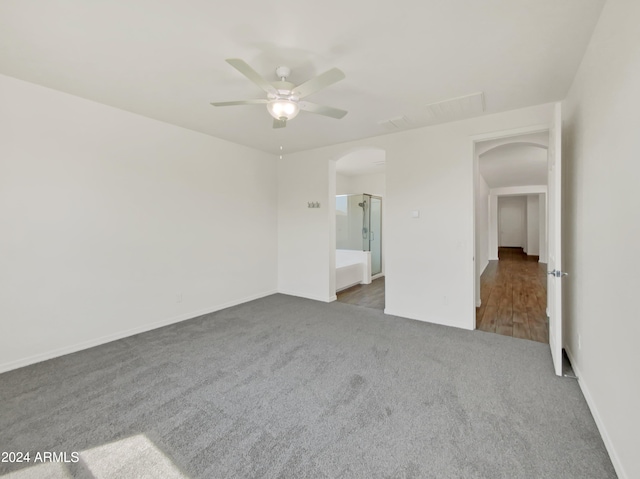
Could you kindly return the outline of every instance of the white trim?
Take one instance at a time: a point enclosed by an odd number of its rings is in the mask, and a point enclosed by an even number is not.
[[[577,377],[579,386],[581,390],[597,426],[613,465],[619,479],[629,479],[629,478],[615,450],[613,442],[609,435],[592,396],[581,372],[578,367],[573,355],[568,347],[564,347],[570,361],[574,372]]]
[[[280,289],[279,288],[278,293],[291,296],[327,303],[335,301],[338,297],[335,295],[323,297],[319,296],[306,294],[293,291],[289,291]]]
[[[476,306],[477,308],[481,307],[481,299],[478,299],[476,302]]]
[[[344,286],[336,289],[336,293],[344,291],[354,286],[364,284],[366,283],[358,282],[353,282],[355,283],[351,283]],[[335,297],[337,298],[337,294]]]
[[[471,136],[469,137],[472,141],[472,143],[483,141],[505,138],[527,134],[547,131],[551,128],[549,122],[544,124],[541,124],[513,129],[503,130]]]
[[[489,263],[490,260],[487,260],[486,264],[485,264],[480,273],[480,275],[482,275],[486,269],[488,267]]]
[[[138,327],[77,343],[73,345],[56,349],[24,358],[0,364],[0,374],[15,369],[80,351],[138,334],[187,320],[261,298],[278,293],[274,290],[256,294],[245,298],[183,314],[170,318],[146,324]]]
[[[437,318],[423,319],[425,318],[419,318],[411,314],[408,314],[387,308],[383,311],[385,315],[395,316],[407,319],[433,324],[441,325],[449,327],[453,327],[465,330],[475,330],[475,324],[471,327],[453,324],[447,320],[441,320]],[[475,305],[475,299],[474,302]]]
[[[477,326],[476,319],[476,302],[480,297],[481,293],[480,288],[480,276],[477,272],[477,264],[476,237],[478,225],[476,223],[476,188],[477,180],[480,174],[479,169],[478,157],[476,154],[476,140],[471,136],[470,146],[471,168],[471,180],[470,184],[471,194],[471,239],[470,243],[471,247],[471,262],[472,280],[470,284],[471,292],[471,300],[469,304],[471,310],[469,320],[469,329],[475,330]]]
[[[547,185],[534,185],[530,186],[520,186],[491,188],[488,194],[495,196],[508,196],[513,195],[517,196],[531,194],[547,194],[548,190]]]

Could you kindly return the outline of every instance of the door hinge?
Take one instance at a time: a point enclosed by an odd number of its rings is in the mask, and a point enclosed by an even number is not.
[[[558,278],[569,275],[568,274],[568,273],[553,269],[555,270],[547,272],[548,275],[553,276]]]

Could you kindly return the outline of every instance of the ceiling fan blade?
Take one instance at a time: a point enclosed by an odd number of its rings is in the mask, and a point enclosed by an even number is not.
[[[286,127],[287,120],[282,120],[274,119],[273,124],[273,128],[282,128]]]
[[[225,61],[232,66],[246,77],[257,85],[262,89],[268,93],[276,95],[278,94],[277,90],[258,73],[250,66],[244,61],[240,59],[228,59]]]
[[[293,94],[301,98],[308,96],[345,78],[345,74],[338,68],[332,68],[324,73],[313,78],[301,84],[293,89]]]
[[[320,105],[313,103],[304,101],[297,104],[301,110],[334,118],[339,119],[343,118],[348,112],[340,109],[322,105]]]
[[[251,100],[234,101],[220,102],[211,102],[211,105],[218,107],[223,106],[250,105],[257,104],[264,104],[268,103],[268,99],[255,99]]]

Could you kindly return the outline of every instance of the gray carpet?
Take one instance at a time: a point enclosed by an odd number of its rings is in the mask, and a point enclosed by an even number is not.
[[[282,295],[273,296],[0,375],[0,450],[41,452],[79,452],[79,462],[14,464],[0,463],[0,473],[15,477],[74,477],[305,478],[616,478],[597,428],[575,380],[554,377],[547,345],[478,331],[471,332],[388,316],[373,310],[339,303],[325,304]]]

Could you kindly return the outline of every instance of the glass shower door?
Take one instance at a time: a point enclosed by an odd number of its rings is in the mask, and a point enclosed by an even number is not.
[[[367,251],[371,252],[372,275],[382,274],[381,251],[381,239],[382,224],[381,197],[364,194],[354,194],[350,195],[336,195],[336,249]]]

